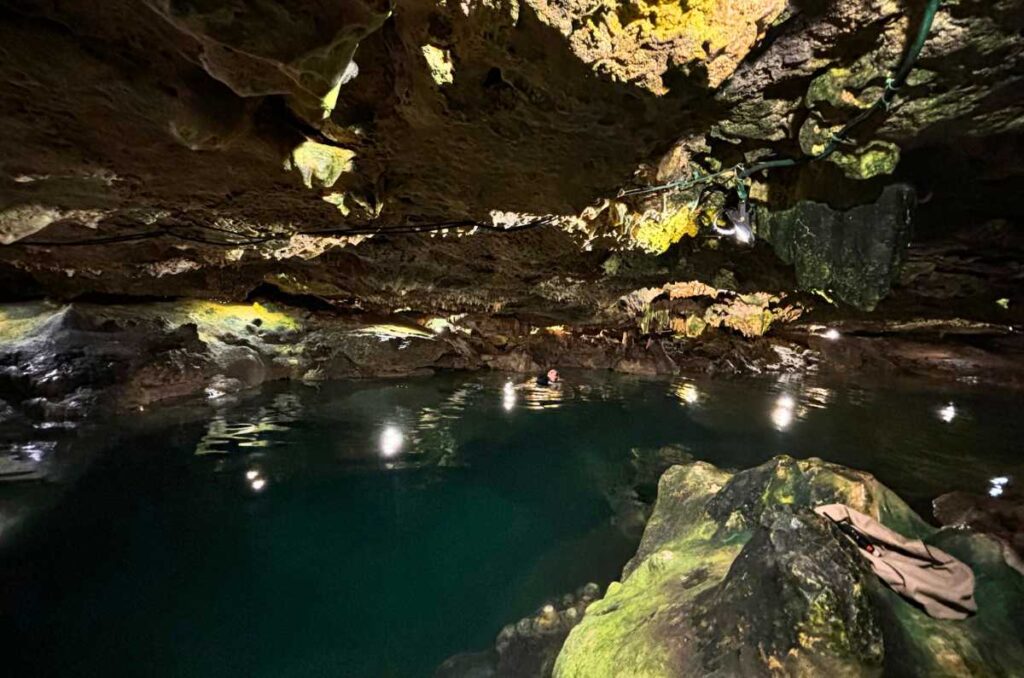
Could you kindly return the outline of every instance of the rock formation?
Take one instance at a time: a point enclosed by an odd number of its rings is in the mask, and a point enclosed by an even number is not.
[[[18,450],[0,457],[0,477],[36,478],[45,446],[89,414],[135,410],[185,396],[218,398],[274,380],[409,375],[440,368],[534,371],[545,365],[616,370],[633,374],[807,372],[921,374],[1024,388],[1024,213],[1018,187],[1024,175],[1024,0],[946,0],[930,25],[932,0],[103,0],[5,0],[0,9],[0,423]],[[1024,655],[1015,621],[1024,618],[1022,582],[1002,559],[1020,545],[1020,511],[958,496],[940,502],[942,521],[992,530],[1010,547],[976,535],[930,528],[870,476],[818,462],[781,458],[757,469],[732,474],[699,462],[673,467],[664,476],[639,551],[601,600],[585,589],[504,630],[492,652],[452,659],[444,674],[665,675],[947,675],[1020,670]],[[808,506],[841,500],[908,534],[926,537],[977,568],[980,614],[963,624],[936,624],[879,586],[852,551]],[[620,498],[622,529],[640,529],[655,470],[636,468],[641,490]],[[753,231],[741,239],[730,215],[749,200]],[[929,29],[919,59],[911,47],[922,26]],[[686,451],[664,448],[664,458],[682,461]]]
[[[0,114],[0,279],[9,282],[6,294],[177,296],[241,298],[262,284],[343,304],[447,311],[549,309],[598,296],[586,313],[614,301],[622,291],[602,278],[599,266],[612,252],[636,250],[660,254],[681,239],[699,260],[708,253],[689,236],[708,232],[696,219],[714,200],[691,191],[617,198],[619,189],[669,181],[756,159],[814,153],[829,133],[877,98],[922,18],[923,4],[853,0],[841,3],[783,1],[658,3],[629,2],[552,4],[542,0],[446,3],[364,1],[281,3],[270,0],[185,4],[160,0],[91,4],[13,0],[0,13],[5,94]],[[826,161],[753,177],[752,198],[770,212],[810,200],[846,210],[869,202],[894,178],[916,181],[941,199],[962,199],[964,181],[985,195],[1021,173],[1011,151],[1024,120],[1020,96],[1019,0],[961,2],[943,5],[916,68],[892,108]],[[886,251],[849,253],[856,241],[843,241],[839,279],[812,275],[801,263],[822,255],[818,241],[775,245],[785,260],[796,262],[799,286],[826,285],[854,306],[874,306],[905,234],[859,236],[891,244]],[[922,157],[955,149],[965,163],[985,159],[985,171],[962,177],[939,176]],[[470,234],[475,223],[504,229],[544,219],[531,234]],[[850,275],[850,257],[871,255],[865,278]],[[798,285],[770,278],[750,284],[775,293]],[[448,232],[408,233],[408,229],[439,222],[452,226]],[[1005,201],[981,208],[1016,217],[1020,209]],[[730,192],[729,178],[708,186]]]
[[[27,348],[0,333],[0,354],[14,392],[1,394],[10,408],[54,410],[62,385],[41,386],[59,366],[60,384],[174,395],[255,385],[267,379],[387,373],[454,366],[528,370],[544,362],[643,373],[825,369],[927,372],[1020,386],[1023,240],[1015,224],[1023,212],[1009,189],[1024,172],[1020,158],[1021,0],[943,2],[905,84],[894,92],[890,80],[928,16],[925,2],[791,0],[574,3],[509,0],[451,3],[245,0],[214,2],[12,0],[0,8],[0,81],[0,302],[77,303]],[[194,309],[276,304],[292,320],[300,357],[288,356],[265,330],[204,331]],[[449,325],[452,337],[397,339],[392,355],[353,329],[429,321]],[[739,194],[749,194],[756,239],[745,246],[719,234]],[[893,102],[839,141],[835,133],[887,93]],[[801,159],[798,164],[744,175],[740,168],[779,158]],[[117,369],[97,372],[82,355],[108,355]],[[5,305],[0,322],[7,328],[30,309]],[[820,339],[831,331],[851,340],[833,346]],[[22,363],[40,345],[49,357]],[[832,143],[837,152],[810,162]]]
[[[600,586],[591,582],[573,593],[566,594],[558,600],[545,604],[533,615],[506,626],[499,632],[494,649],[478,653],[466,653],[453,656],[444,662],[435,673],[435,678],[481,678],[488,676],[513,678],[521,676],[550,676],[557,656],[570,630],[581,620],[588,605],[600,596]]]
[[[702,462],[673,467],[661,478],[657,502],[636,555],[625,567],[621,583],[613,583],[601,600],[589,606],[581,622],[571,631],[553,669],[556,677],[588,676],[813,675],[1013,675],[1024,661],[1024,649],[1016,625],[1024,610],[1024,579],[1004,561],[998,542],[982,535],[931,528],[894,494],[869,475],[814,459],[803,461],[780,457],[753,469],[731,474]],[[932,619],[879,583],[851,543],[809,507],[832,502],[846,503],[896,530],[938,546],[971,565],[976,574],[978,615],[960,623]]]

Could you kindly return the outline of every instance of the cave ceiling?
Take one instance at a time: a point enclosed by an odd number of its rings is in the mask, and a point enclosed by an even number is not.
[[[925,3],[888,0],[693,0],[689,2],[504,0],[448,2],[117,0],[94,2],[12,0],[0,5],[0,281],[58,297],[89,293],[151,296],[241,297],[262,286],[356,304],[509,310],[533,306],[597,307],[631,285],[606,281],[609,257],[656,256],[683,240],[688,254],[636,265],[643,275],[663,282],[705,255],[692,209],[700,193],[620,197],[621,189],[666,182],[756,159],[814,153],[843,122],[874,102],[917,29]],[[875,200],[887,183],[919,179],[984,196],[1022,176],[1019,134],[1024,124],[1024,1],[944,2],[920,59],[893,107],[827,161],[754,177],[751,199],[768,209],[786,209],[802,199],[845,207]],[[744,266],[785,286],[788,273],[766,253],[740,253],[738,264],[719,251],[707,253],[709,271]],[[955,154],[972,172],[968,181],[935,170],[935,149]],[[395,230],[449,221],[448,231],[414,234]]]

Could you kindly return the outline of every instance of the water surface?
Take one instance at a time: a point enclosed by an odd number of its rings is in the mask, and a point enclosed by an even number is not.
[[[89,457],[86,470],[32,492],[0,484],[0,498],[28,505],[0,536],[0,637],[7,648],[5,676],[426,676],[453,653],[489,647],[500,627],[588,581],[611,582],[636,547],[636,533],[623,528],[615,499],[630,482],[630,452],[680,444],[700,460],[743,469],[781,453],[818,457],[871,471],[927,516],[932,497],[953,489],[990,492],[993,477],[1007,476],[1012,488],[1024,471],[1016,443],[1024,437],[1024,404],[1015,393],[897,382],[865,387],[805,380],[649,380],[593,373],[570,374],[563,390],[509,389],[504,378],[493,374],[275,387],[241,398],[170,407],[109,420],[88,439],[106,441],[98,454],[83,440],[52,453],[54,466]],[[43,491],[46,502],[20,499]]]

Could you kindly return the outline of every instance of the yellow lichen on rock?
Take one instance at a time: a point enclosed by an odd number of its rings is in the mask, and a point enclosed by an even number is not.
[[[348,216],[351,210],[346,204],[345,200],[347,193],[330,193],[322,196],[322,199],[330,204],[334,205],[343,216]]]
[[[677,317],[672,319],[671,326],[673,333],[677,335],[689,338],[696,338],[703,334],[707,328],[707,324],[701,316],[695,314],[684,317]]]
[[[25,338],[60,311],[60,307],[49,302],[27,302],[4,305],[0,305],[0,344],[17,342]]]
[[[668,283],[659,288],[641,288],[619,299],[624,309],[633,316],[640,334],[654,334],[670,331],[678,337],[697,338],[710,328],[724,328],[736,331],[747,337],[764,336],[775,323],[788,323],[796,320],[804,313],[801,306],[784,302],[782,296],[764,292],[739,294],[694,280]]]
[[[575,21],[566,22],[565,9],[545,0],[535,0],[539,15],[567,35],[577,56],[616,79],[640,85],[658,94],[667,92],[661,76],[670,68],[703,63],[709,86],[716,87],[731,75],[742,60],[763,36],[763,32],[781,15],[787,4],[784,0],[691,0],[687,2],[650,0],[607,0],[596,8],[574,17]]]
[[[454,81],[454,66],[449,51],[427,43],[420,48],[426,61],[433,80],[438,86],[442,86],[450,84]]]
[[[757,31],[749,22],[748,11],[757,3],[747,2],[739,3],[716,0],[692,0],[686,3],[675,0],[660,1],[633,0],[620,4],[616,13],[624,31],[635,31],[642,36],[650,35],[660,41],[683,40],[693,45],[693,58],[704,58],[719,54],[750,30]]]
[[[229,304],[197,300],[188,302],[184,306],[184,319],[196,324],[200,338],[205,341],[212,337],[222,336],[226,334],[245,335],[250,325],[259,327],[261,331],[280,332],[294,331],[300,328],[300,323],[292,316],[259,303],[245,304]]]
[[[352,171],[355,152],[344,148],[320,143],[310,140],[306,140],[294,149],[283,165],[286,170],[296,170],[301,175],[303,182],[307,188],[319,187],[328,188],[332,187],[344,173]]]
[[[640,248],[653,254],[660,254],[667,251],[669,247],[687,236],[692,237],[697,235],[699,228],[694,210],[688,206],[684,206],[663,218],[659,216],[652,216],[642,220],[631,229],[631,237],[634,243]]]

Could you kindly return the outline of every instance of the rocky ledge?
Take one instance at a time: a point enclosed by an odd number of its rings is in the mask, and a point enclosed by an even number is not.
[[[700,283],[680,283],[644,290],[641,299],[662,299],[635,312],[637,294],[621,298],[618,312],[628,319],[613,326],[551,325],[506,317],[461,314],[444,316],[409,313],[384,315],[352,314],[266,302],[227,303],[192,300],[123,304],[29,302],[0,306],[0,422],[20,419],[68,427],[94,411],[142,408],[161,401],[198,395],[215,398],[277,380],[312,382],[341,378],[411,376],[442,369],[491,369],[518,373],[537,372],[546,367],[602,369],[649,376],[688,373],[740,374],[814,372],[874,377],[883,374],[917,374],[1018,387],[1024,385],[1024,364],[1012,356],[1024,354],[1021,336],[1008,334],[1000,326],[954,321],[890,323],[882,321],[838,322],[830,329],[842,328],[842,342],[816,324],[795,325],[765,334],[776,316],[796,312],[773,297],[716,290]],[[699,314],[720,324],[689,334]],[[656,323],[676,323],[681,332],[656,333]],[[669,315],[687,308],[693,315],[682,324]]]
[[[732,473],[701,462],[671,467],[661,479],[655,508],[635,557],[626,565],[621,582],[613,582],[602,599],[590,605],[563,645],[552,672],[558,678],[614,676],[772,676],[776,675],[911,676],[1017,675],[1024,664],[1024,648],[1017,624],[1024,616],[1024,577],[1005,562],[999,542],[985,535],[962,530],[932,529],[891,491],[868,474],[820,461],[779,457],[754,469]],[[853,545],[810,507],[834,502],[844,503],[903,533],[939,547],[972,566],[976,577],[977,615],[961,622],[934,620],[879,583]]]
[[[998,236],[985,224],[1003,218],[1014,235],[1023,212],[1017,194],[1024,122],[1019,0],[942,2],[932,23],[923,21],[926,3],[871,0],[691,0],[687,2],[498,0],[453,3],[362,0],[111,1],[87,3],[15,0],[0,7],[0,83],[0,301],[33,298],[75,299],[83,294],[242,300],[261,285],[379,312],[548,314],[557,322],[602,322],[601,311],[631,289],[699,278],[709,285],[725,254],[743,292],[820,292],[855,309],[875,309],[906,266],[906,245],[931,243],[959,225],[980,236],[954,268],[915,269],[941,294],[966,293],[970,309],[1020,323],[1019,266],[999,252],[995,266],[1008,280],[988,290],[963,284]],[[892,104],[848,135],[837,152],[810,163],[848,123],[876,106],[919,29],[930,26],[924,48]],[[718,240],[724,209],[742,192],[750,197],[758,239],[752,248]],[[781,157],[801,162],[743,178],[738,169]],[[717,318],[692,307],[672,319],[692,321],[688,333]],[[715,179],[689,186],[695,174]]]

